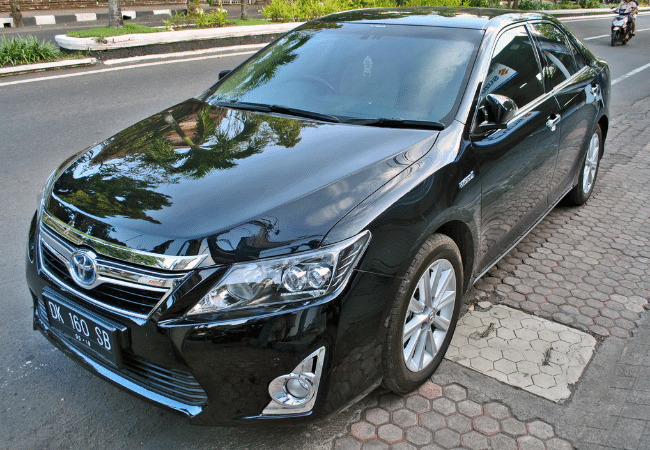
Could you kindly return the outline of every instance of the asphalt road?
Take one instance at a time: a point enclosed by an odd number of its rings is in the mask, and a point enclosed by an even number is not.
[[[61,448],[187,448],[200,449],[223,448],[272,448],[293,449],[330,448],[332,438],[346,431],[346,424],[353,420],[358,406],[322,424],[304,429],[258,430],[227,428],[198,428],[190,426],[181,418],[136,399],[86,372],[56,350],[31,328],[31,303],[24,280],[24,260],[28,225],[36,205],[36,197],[48,175],[68,156],[163,108],[200,93],[214,81],[221,70],[234,67],[247,56],[237,56],[128,67],[108,72],[105,67],[36,74],[0,79],[0,215],[0,252],[6,261],[0,275],[0,300],[3,306],[0,323],[0,448],[22,449]],[[595,53],[609,61],[612,70],[614,115],[625,114],[629,103],[650,96],[650,67],[624,79],[627,74],[650,63],[650,16],[639,16],[637,37],[625,46],[610,47],[608,35],[611,17],[566,22]],[[33,80],[19,85],[6,83]]]

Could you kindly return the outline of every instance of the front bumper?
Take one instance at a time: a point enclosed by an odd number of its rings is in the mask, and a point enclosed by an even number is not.
[[[386,306],[393,279],[372,274],[356,272],[341,295],[324,303],[258,316],[226,320],[202,321],[167,314],[140,321],[88,302],[56,283],[39,267],[38,258],[27,258],[27,279],[34,303],[34,327],[66,354],[91,372],[145,400],[188,417],[194,424],[239,424],[255,422],[294,424],[314,421],[341,409],[381,382],[381,349]],[[43,297],[59,299],[90,315],[98,316],[126,330],[119,349],[121,365],[115,366],[89,352],[51,325]],[[285,415],[263,414],[271,401],[269,386],[274,379],[292,372],[301,361],[320,348],[326,349],[315,402],[311,411]]]

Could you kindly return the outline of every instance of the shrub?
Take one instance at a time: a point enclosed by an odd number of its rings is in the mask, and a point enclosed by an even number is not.
[[[518,10],[552,10],[557,8],[553,3],[540,1],[525,0],[521,0],[518,5]]]
[[[11,64],[12,65],[32,63],[43,61],[48,61],[56,59],[58,53],[54,45],[49,42],[44,42],[40,45],[34,36],[28,36],[24,38],[19,37],[8,39],[3,35],[0,41],[0,66]]]

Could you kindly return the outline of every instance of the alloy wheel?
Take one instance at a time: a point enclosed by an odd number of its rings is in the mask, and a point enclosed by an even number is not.
[[[446,336],[452,319],[456,297],[456,276],[452,263],[445,259],[440,259],[433,262],[425,271],[419,280],[410,300],[403,327],[403,357],[407,368],[412,372],[419,372],[425,369],[433,360],[439,351]]]
[[[599,137],[595,132],[591,139],[586,156],[583,172],[582,181],[582,189],[585,194],[588,194],[592,188],[595,178],[598,166],[598,159],[600,147]]]

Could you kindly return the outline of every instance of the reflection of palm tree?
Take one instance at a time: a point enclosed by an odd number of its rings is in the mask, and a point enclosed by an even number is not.
[[[260,153],[271,143],[288,148],[296,145],[300,140],[301,128],[317,124],[289,119],[246,113],[208,105],[196,100],[191,100],[141,122],[94,147],[76,161],[61,175],[55,186],[55,194],[64,201],[92,216],[101,218],[119,216],[159,223],[145,212],[160,210],[171,205],[171,198],[157,190],[161,185],[178,183],[182,178],[199,180],[215,170],[222,170],[236,167],[238,161]],[[78,178],[84,178],[83,183],[79,183]]]
[[[257,56],[254,61],[242,69],[232,74],[220,87],[220,91],[227,93],[227,99],[234,99],[242,96],[251,90],[265,84],[275,77],[277,71],[280,67],[293,61],[298,57],[297,50],[311,39],[318,30],[301,30],[291,34],[269,50]],[[221,100],[222,96],[218,94],[216,98],[212,98],[208,100],[211,103],[217,100]]]

